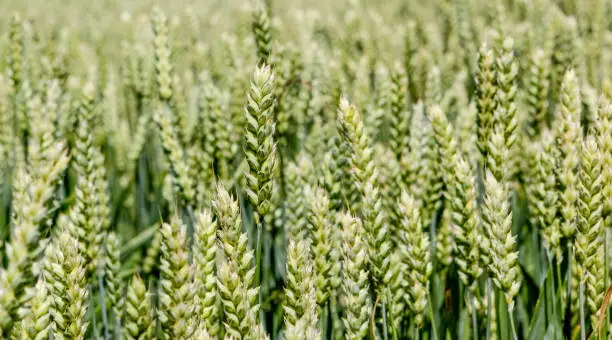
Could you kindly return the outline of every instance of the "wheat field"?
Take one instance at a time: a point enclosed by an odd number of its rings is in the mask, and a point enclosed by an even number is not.
[[[612,290],[612,140],[612,0],[216,0],[148,1],[9,0],[0,4],[0,339],[73,339],[394,340],[405,339],[612,339],[610,308]]]

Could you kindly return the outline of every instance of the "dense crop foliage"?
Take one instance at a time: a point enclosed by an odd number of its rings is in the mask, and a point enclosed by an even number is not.
[[[611,339],[612,325],[609,313],[612,291],[612,3],[608,0],[413,0],[194,1],[189,7],[182,1],[31,1],[0,4],[0,339],[358,339]]]

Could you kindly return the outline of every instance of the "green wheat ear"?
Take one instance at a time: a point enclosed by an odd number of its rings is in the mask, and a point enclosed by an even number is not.
[[[256,68],[251,80],[251,86],[247,98],[247,104],[244,111],[247,123],[244,136],[244,154],[248,164],[248,169],[244,174],[246,181],[246,193],[256,212],[255,221],[259,224],[271,211],[272,206],[270,201],[273,183],[272,179],[276,161],[276,143],[274,142],[275,126],[273,114],[275,101],[275,78],[269,66],[263,65]]]
[[[431,275],[432,265],[430,260],[429,241],[428,235],[424,233],[421,218],[420,207],[416,200],[403,190],[399,205],[399,209],[402,215],[402,257],[406,270],[404,288],[408,293],[406,296],[406,302],[418,328],[423,326],[429,291],[429,276]]]
[[[485,182],[485,194],[483,212],[486,234],[488,238],[488,245],[486,252],[490,259],[488,264],[488,268],[495,284],[504,294],[509,309],[513,310],[515,301],[513,301],[521,286],[521,271],[518,262],[518,251],[516,248],[516,236],[512,234],[512,215],[509,202],[510,195],[507,184],[499,182],[490,171],[486,173]]]
[[[193,299],[189,297],[193,292],[193,266],[188,263],[188,258],[185,227],[176,215],[170,223],[164,223],[161,227],[162,240],[160,262],[160,273],[159,304],[157,315],[161,325],[161,329],[165,339],[186,339],[191,337],[194,331],[193,325],[189,320],[193,315],[195,307]]]
[[[52,320],[51,319],[51,308],[52,298],[49,294],[47,287],[43,280],[39,280],[34,288],[35,292],[30,302],[30,310],[22,320],[21,328],[24,333],[23,339],[39,340],[48,339],[51,331]]]
[[[572,69],[566,72],[561,88],[559,108],[559,122],[555,131],[558,151],[560,155],[559,160],[558,177],[559,185],[561,192],[559,199],[559,208],[561,216],[561,229],[563,236],[572,238],[577,230],[574,222],[577,216],[577,210],[576,206],[578,197],[578,177],[577,173],[580,160],[580,154],[582,134],[582,129],[580,124],[581,108],[581,103],[580,90],[575,72]]]
[[[155,60],[156,80],[159,99],[163,102],[169,102],[173,95],[172,77],[171,50],[169,46],[169,32],[167,18],[163,12],[157,7],[155,7],[151,15],[151,20],[154,36],[153,44],[155,56]]]
[[[88,295],[85,258],[81,255],[79,242],[65,228],[57,240],[48,247],[45,254],[44,277],[52,297],[51,312],[53,321],[52,332],[54,337],[77,339],[84,339],[90,322],[86,319]]]
[[[285,296],[283,307],[285,328],[290,329],[296,327],[301,320],[305,320],[316,327],[318,319],[316,311],[315,283],[313,279],[313,268],[309,248],[309,243],[303,239],[296,242],[292,240],[289,244],[287,251],[287,267],[286,272],[287,278],[284,292]],[[302,326],[309,326],[309,324],[305,324]],[[308,309],[315,309],[313,312]]]
[[[216,273],[217,247],[217,222],[213,220],[212,215],[209,211],[205,210],[200,213],[196,214],[195,237],[193,252],[193,257],[195,265],[195,277],[199,299],[199,309],[201,319],[204,320],[205,328],[208,334],[214,337],[219,333],[220,324],[219,319],[219,312],[217,304],[217,277]]]
[[[330,208],[331,204],[327,194],[325,190],[320,188],[312,189],[308,188],[305,193],[306,199],[310,207],[309,226],[312,231],[312,244],[314,280],[316,291],[316,295],[317,303],[322,307],[331,295],[333,287],[333,282],[340,283],[339,273],[335,269],[340,256],[335,244],[337,233],[334,227],[334,219]]]
[[[603,285],[604,279],[603,239],[604,235],[602,215],[602,156],[594,136],[589,134],[584,142],[581,158],[581,164],[579,175],[578,219],[576,236],[574,244],[574,261],[572,265],[572,320],[575,325],[579,319],[579,284],[584,283],[584,290],[586,315],[591,317],[592,326],[597,324],[597,314],[601,304],[605,289]]]
[[[353,340],[362,339],[366,336],[368,328],[368,322],[371,310],[371,302],[368,291],[369,287],[368,281],[367,260],[367,245],[364,241],[365,232],[360,219],[355,218],[348,214],[340,213],[339,220],[343,230],[343,241],[342,250],[344,279],[342,285],[346,306],[343,321],[346,332],[346,338]]]
[[[544,128],[548,125],[548,117],[550,82],[550,61],[546,52],[542,49],[538,49],[531,55],[526,82],[526,99],[528,107],[527,120],[527,134],[532,140],[539,136]]]
[[[106,244],[105,279],[107,290],[108,301],[112,311],[115,329],[118,334],[124,310],[123,283],[119,277],[120,273],[119,273],[121,265],[120,260],[120,243],[115,233],[111,232],[107,235]]]
[[[136,340],[152,340],[155,326],[153,319],[153,310],[150,293],[147,288],[143,280],[138,275],[134,275],[128,286],[125,302],[125,317],[122,326],[122,335],[125,339]]]
[[[494,114],[493,113],[497,104],[495,98],[497,90],[496,87],[496,72],[494,55],[492,50],[485,44],[481,45],[478,57],[478,68],[476,76],[477,99],[476,101],[478,113],[477,114],[477,143],[483,163],[486,159],[488,154],[488,147],[489,139],[491,134]]]
[[[252,29],[257,49],[257,56],[260,63],[270,63],[270,58],[272,50],[270,19],[268,16],[267,8],[262,3],[258,3],[253,13]]]

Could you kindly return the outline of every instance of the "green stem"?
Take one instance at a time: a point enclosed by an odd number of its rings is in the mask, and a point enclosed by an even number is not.
[[[388,340],[387,318],[386,315],[386,305],[385,298],[383,298],[382,305],[383,327],[383,338],[384,340]]]
[[[468,290],[468,292],[471,305],[471,311],[472,317],[471,315],[472,323],[472,335],[474,340],[480,339],[478,337],[478,327],[476,313],[475,302],[475,296]]]
[[[101,268],[97,268],[97,273],[99,293],[99,300],[101,311],[103,324],[104,336],[104,340],[109,340],[109,325],[107,315],[104,284],[103,283],[103,273]],[[93,288],[92,291],[93,294]]]
[[[580,326],[581,340],[586,340],[585,320],[584,301],[584,283],[581,279],[581,281],[579,285],[579,297],[580,319]]]
[[[555,321],[555,323],[558,319],[557,312],[557,308],[556,291],[554,283],[551,284],[552,289],[553,303],[552,301],[553,317]],[[550,269],[550,270],[554,270],[552,262],[553,260],[553,255],[549,253],[548,258]],[[555,334],[556,336],[556,327],[553,327]],[[559,266],[558,262],[556,266]]]
[[[437,340],[438,339],[436,326],[433,309],[433,303],[431,298],[431,294],[428,294],[428,298],[429,310],[431,320],[432,328],[432,336],[433,340]]]
[[[262,227],[260,221],[259,223],[259,218],[255,218],[257,226],[256,251],[255,262],[256,268],[255,270],[254,287],[260,287],[259,292],[259,299],[260,309],[259,307],[260,321],[263,322],[264,320],[264,308],[261,308],[263,301],[263,297],[261,284],[262,276],[261,272],[262,268],[261,263],[262,241]]]
[[[509,306],[508,311],[510,323],[510,324],[512,331],[513,340],[518,340],[518,337],[515,324],[514,317],[513,308],[510,308]]]
[[[490,278],[488,278],[487,281],[487,322],[486,335],[486,339],[491,339],[491,327],[492,305],[492,283]]]

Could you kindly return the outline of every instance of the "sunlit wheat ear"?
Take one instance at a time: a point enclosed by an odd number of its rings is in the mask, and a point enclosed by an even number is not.
[[[332,286],[331,281],[335,281],[339,282],[339,274],[334,269],[337,263],[337,248],[335,244],[337,233],[334,227],[334,222],[333,215],[330,209],[330,202],[327,193],[322,188],[309,189],[305,192],[306,200],[310,207],[311,213],[308,220],[309,225],[312,232],[312,245],[314,281],[316,292],[316,300],[319,305],[323,306],[331,295]]]
[[[423,326],[429,291],[429,276],[431,275],[432,265],[430,259],[429,242],[429,236],[423,231],[419,203],[405,191],[402,194],[399,208],[403,216],[401,224],[403,228],[402,235],[402,260],[405,264],[405,275],[404,287],[408,294],[406,296],[406,303],[410,309],[411,315],[415,320],[416,324],[419,328]]]
[[[150,293],[147,289],[144,280],[135,274],[132,278],[128,286],[126,295],[125,304],[124,320],[122,326],[122,338],[133,340],[150,340],[154,338],[153,333],[155,326],[153,319],[153,310]]]
[[[190,338],[194,331],[193,326],[189,321],[194,311],[195,307],[193,299],[189,297],[193,292],[193,266],[188,263],[188,256],[186,245],[185,227],[176,215],[170,223],[164,223],[161,227],[162,239],[160,261],[160,276],[159,303],[157,313],[164,336],[168,338]]]
[[[309,242],[305,240],[290,241],[287,252],[287,269],[286,271],[287,279],[284,291],[285,297],[283,308],[285,329],[290,329],[296,327],[301,320],[309,321],[304,326],[312,325],[316,327],[318,321],[315,292],[315,284],[313,274],[313,269],[309,246]]]
[[[259,309],[257,302],[259,292],[258,288],[247,288],[238,273],[238,266],[234,260],[227,260],[221,264],[218,273],[218,289],[224,316],[223,321],[226,337],[237,338],[248,337],[258,324],[256,317]],[[251,278],[254,273],[250,272]]]
[[[363,339],[367,335],[368,325],[372,302],[369,295],[368,273],[367,268],[367,245],[364,241],[365,232],[360,219],[353,217],[349,214],[342,213],[338,218],[343,230],[343,242],[342,246],[343,268],[344,277],[342,283],[342,290],[344,295],[345,313],[343,320],[346,331],[346,339]]]
[[[382,204],[378,185],[377,174],[368,135],[364,129],[362,118],[356,107],[350,104],[346,98],[342,98],[338,112],[338,122],[341,135],[349,149],[351,172],[360,196],[359,203],[350,206],[362,218],[367,237],[368,252],[371,268],[371,274],[375,282],[376,289],[380,290],[383,284],[383,279],[389,266],[389,256],[392,248],[391,236],[388,231],[387,220]]]
[[[489,271],[496,286],[504,293],[506,301],[511,311],[514,306],[514,299],[518,292],[521,286],[521,271],[518,262],[518,254],[516,242],[516,236],[512,234],[512,214],[509,201],[510,195],[507,186],[500,182],[488,171],[485,178],[485,194],[483,210],[483,215],[485,224],[486,236],[488,239],[488,248],[486,251],[490,259],[488,266]]]
[[[42,339],[46,339],[50,336],[52,322],[51,317],[51,305],[52,301],[45,283],[41,280],[39,280],[34,287],[35,291],[30,303],[30,310],[22,320],[21,325],[22,332],[26,334],[22,338],[35,340]]]
[[[84,339],[89,323],[86,317],[88,305],[88,295],[85,260],[80,251],[79,242],[65,230],[61,234],[47,250],[45,254],[44,276],[52,300],[50,312],[53,320],[52,333],[54,337],[62,337],[74,339]]]
[[[247,233],[242,232],[242,224],[238,203],[222,185],[218,185],[216,199],[212,202],[217,218],[217,222],[219,226],[218,243],[222,251],[224,260],[220,265],[218,272],[217,288],[222,301],[223,315],[223,323],[226,334],[231,334],[232,337],[245,337],[253,327],[258,324],[258,312],[260,307],[258,303],[259,287],[254,285],[255,279],[254,253],[249,249]]]
[[[219,318],[219,312],[217,304],[217,277],[216,273],[217,265],[217,233],[218,231],[217,222],[213,220],[212,215],[210,211],[205,210],[197,214],[196,213],[195,240],[193,251],[193,257],[195,265],[195,273],[196,287],[199,298],[199,311],[207,332],[210,336],[216,336],[219,332],[220,325]]]
[[[257,68],[252,76],[250,89],[247,98],[247,103],[244,111],[247,122],[244,135],[244,155],[248,164],[248,169],[244,174],[246,181],[246,193],[256,212],[255,219],[257,223],[269,213],[271,208],[270,198],[272,191],[272,181],[273,171],[276,165],[276,144],[274,140],[275,130],[274,114],[275,94],[275,77],[269,66],[263,65]]]
[[[602,157],[594,136],[589,134],[584,142],[581,154],[580,169],[578,179],[578,187],[579,195],[577,207],[578,213],[578,219],[576,236],[574,244],[574,258],[575,264],[572,265],[572,315],[573,324],[577,323],[579,319],[579,284],[584,283],[585,315],[591,318],[592,324],[597,324],[597,312],[601,303],[605,288],[602,284],[604,271],[603,246],[604,239],[602,213]]]

